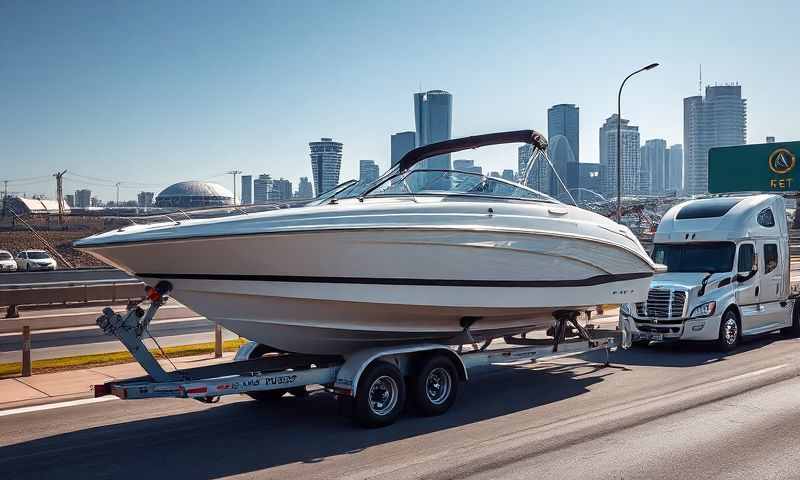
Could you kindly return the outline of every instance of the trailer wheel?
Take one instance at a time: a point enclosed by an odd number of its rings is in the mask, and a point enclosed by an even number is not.
[[[460,384],[457,370],[452,360],[444,355],[439,354],[430,356],[422,365],[413,380],[411,393],[414,404],[422,416],[433,416],[443,414],[452,406],[456,399]]]
[[[385,426],[394,423],[404,408],[406,396],[405,384],[400,370],[395,366],[384,361],[376,361],[369,365],[362,374],[358,384],[354,408],[354,418],[357,423],[365,427],[372,428]]]
[[[785,336],[793,338],[800,337],[800,310],[798,307],[798,301],[796,300],[793,308],[792,317],[792,326],[781,329],[781,333]]]
[[[734,350],[739,344],[741,337],[739,320],[735,311],[729,309],[722,316],[720,323],[719,335],[717,341],[717,346],[720,351],[726,352]]]

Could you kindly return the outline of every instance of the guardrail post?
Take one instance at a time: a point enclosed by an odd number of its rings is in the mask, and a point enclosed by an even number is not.
[[[215,338],[214,342],[215,358],[222,358],[222,328],[220,324],[215,323]]]
[[[30,326],[25,325],[27,326],[23,326],[22,335],[22,377],[29,377],[32,375],[31,352],[31,331]]]
[[[18,318],[19,316],[18,310],[18,306],[16,305],[10,305],[7,307],[6,318]]]

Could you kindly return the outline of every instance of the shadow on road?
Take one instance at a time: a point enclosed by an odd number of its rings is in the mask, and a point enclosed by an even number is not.
[[[0,448],[0,468],[3,478],[146,478],[159,477],[209,479],[250,472],[298,462],[312,463],[325,462],[329,457],[357,453],[369,447],[501,416],[555,402],[586,393],[592,385],[604,380],[582,364],[580,369],[562,365],[546,369],[510,368],[478,370],[475,381],[466,383],[455,406],[444,416],[423,418],[407,414],[396,424],[383,429],[365,430],[353,426],[350,420],[339,415],[338,403],[332,395],[319,391],[303,399],[287,396],[275,403],[244,401],[219,405],[199,411],[92,428],[48,437]],[[126,412],[131,404],[123,402],[113,402],[92,407],[108,409],[108,420],[113,420],[115,411]]]
[[[766,334],[766,335],[745,339],[738,349],[731,352],[722,352],[715,349],[715,345],[710,342],[682,342],[652,343],[648,346],[634,347],[628,350],[619,349],[612,358],[613,365],[638,366],[681,367],[691,367],[724,361],[727,357],[736,355],[761,348],[765,346],[784,339],[780,334]]]

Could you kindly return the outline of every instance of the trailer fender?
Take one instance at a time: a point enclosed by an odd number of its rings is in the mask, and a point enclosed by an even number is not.
[[[459,366],[460,379],[465,382],[468,378],[467,369],[460,356],[444,345],[438,344],[419,344],[385,348],[380,347],[361,350],[349,356],[339,370],[334,387],[334,393],[355,397],[358,383],[363,372],[373,361],[383,359],[398,366],[404,374],[408,374],[407,362],[401,361],[412,357],[416,354],[431,352],[440,352],[451,357],[456,365]]]
[[[240,361],[249,360],[252,353],[259,345],[259,342],[249,341],[248,342],[240,346],[234,358],[234,361]]]

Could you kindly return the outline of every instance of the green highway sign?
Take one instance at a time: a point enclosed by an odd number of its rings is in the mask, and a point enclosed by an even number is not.
[[[708,187],[710,193],[753,192],[787,192],[800,190],[800,167],[797,162],[800,154],[800,141],[746,145],[726,147],[718,147],[710,149],[708,159]]]

